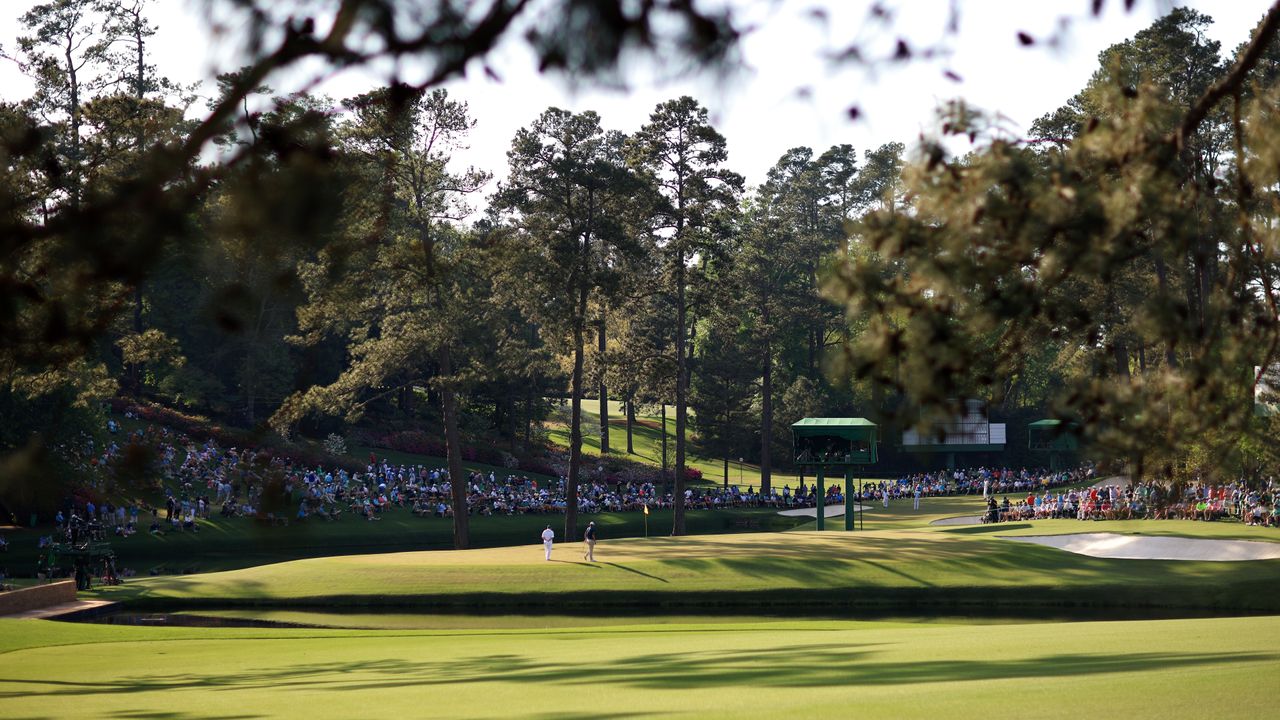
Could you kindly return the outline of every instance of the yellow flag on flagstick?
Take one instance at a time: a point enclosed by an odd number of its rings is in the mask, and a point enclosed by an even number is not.
[[[646,515],[650,514],[649,513],[649,507],[646,503],[643,507],[643,513]]]

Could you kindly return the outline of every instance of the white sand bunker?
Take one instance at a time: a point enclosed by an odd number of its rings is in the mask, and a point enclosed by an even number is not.
[[[1004,539],[1049,546],[1075,553],[1094,557],[1120,559],[1215,561],[1240,561],[1273,559],[1280,558],[1280,543],[1232,540],[1222,540],[1124,535],[1109,533],[1085,533],[1079,534],[1044,536],[1000,536]]]
[[[816,508],[800,508],[791,510],[779,511],[778,515],[790,517],[817,517],[817,512]],[[838,517],[844,515],[846,506],[844,505],[825,506],[824,517]],[[868,509],[860,505],[854,505],[852,510],[856,511]]]

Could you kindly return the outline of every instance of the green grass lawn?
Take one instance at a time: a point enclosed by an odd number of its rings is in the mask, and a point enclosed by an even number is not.
[[[1052,718],[1255,718],[1269,716],[1267,691],[1280,670],[1280,617],[981,626],[832,621],[610,625],[528,630],[506,628],[412,631],[257,630],[91,626],[34,621],[0,621],[0,701],[6,718],[323,718],[416,717],[549,719],[648,718],[985,718],[994,716]]]
[[[661,414],[637,412],[637,421],[633,428],[633,454],[627,454],[625,418],[622,402],[610,401],[610,454],[660,467],[662,463],[662,449]],[[722,484],[724,480],[724,459],[705,456],[696,441],[689,443],[686,460],[687,466],[702,471],[704,480],[714,484]],[[585,455],[600,456],[599,400],[583,399],[583,451]],[[728,480],[730,484],[760,487],[760,466],[749,463],[740,463],[731,457],[728,467]],[[548,437],[553,443],[568,448],[570,432],[567,423],[548,423]],[[667,406],[668,466],[674,467],[675,406]],[[774,469],[772,482],[776,487],[790,485],[793,489],[798,486],[799,478],[795,474]],[[568,404],[563,411],[564,417],[568,418]]]
[[[198,613],[321,625],[298,629],[143,627],[0,620],[0,705],[6,718],[121,718],[418,717],[546,719],[850,717],[868,718],[1116,717],[1169,719],[1266,716],[1265,689],[1280,678],[1280,616],[1096,622],[1055,622],[1062,615],[1150,612],[1154,609],[1280,612],[1280,560],[1230,563],[1103,560],[1000,539],[1006,535],[1105,531],[1280,542],[1280,530],[1243,527],[1235,523],[1042,521],[991,526],[932,526],[931,520],[975,512],[976,498],[928,499],[918,512],[906,502],[868,508],[865,533],[801,531],[620,538],[630,519],[599,517],[603,536],[595,563],[582,562],[580,543],[558,544],[549,564],[531,536],[521,545],[465,551],[404,552],[305,559],[204,575],[140,578],[95,594],[146,609],[200,608]],[[860,604],[920,619],[841,620],[841,611]],[[1034,622],[991,619],[1004,611],[1045,615]],[[625,617],[573,616],[572,612],[605,612],[626,605]],[[468,611],[461,615],[414,613],[435,606]],[[372,612],[377,605],[397,606],[392,615]],[[971,613],[988,615],[978,623],[955,616]],[[539,525],[542,517],[506,518]],[[721,523],[733,513],[707,513]]]
[[[403,605],[588,607],[636,605],[811,608],[856,606],[985,607],[1179,607],[1280,612],[1280,560],[1234,563],[1114,560],[1087,557],[1037,545],[1010,542],[998,536],[1103,531],[1280,541],[1280,530],[1243,527],[1239,524],[1180,521],[1079,522],[1065,521],[950,527],[928,525],[932,519],[972,510],[977,500],[952,498],[927,502],[918,513],[906,503],[868,509],[864,533],[802,531],[621,539],[602,518],[598,563],[581,562],[581,544],[560,544],[548,565],[536,541],[513,546],[469,551],[415,552],[320,558],[197,576],[141,579],[101,591],[104,597],[154,604],[201,603]]]
[[[197,533],[170,532],[158,537],[146,533],[151,518],[141,518],[144,531],[129,538],[109,538],[123,568],[131,568],[144,576],[154,569],[164,574],[224,570],[310,557],[412,550],[441,550],[453,547],[451,518],[415,517],[409,510],[396,508],[386,512],[381,520],[371,522],[349,514],[334,522],[312,519],[281,528],[248,518],[225,519],[217,516],[199,522]],[[535,542],[547,523],[563,535],[563,515],[515,515],[471,518],[471,539],[474,547],[491,547]],[[685,522],[690,533],[720,533],[767,529],[785,529],[804,523],[804,519],[784,518],[765,508],[729,511],[689,511]],[[0,565],[13,575],[34,574],[37,557],[37,538],[51,529],[5,531],[12,549],[0,555]],[[644,536],[646,520],[640,512],[581,515],[581,526],[592,519],[613,538]],[[669,510],[653,510],[648,521],[650,535],[669,535],[673,519]]]

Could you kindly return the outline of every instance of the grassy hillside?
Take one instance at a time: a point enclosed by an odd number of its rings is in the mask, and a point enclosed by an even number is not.
[[[319,558],[209,575],[144,579],[102,591],[104,597],[144,603],[390,604],[512,607],[522,605],[558,606],[711,605],[730,607],[917,606],[1050,607],[1058,606],[1139,607],[1148,606],[1280,611],[1280,560],[1233,563],[1116,560],[1085,557],[1045,547],[1002,540],[999,535],[1095,531],[1160,533],[1199,537],[1246,537],[1280,542],[1280,530],[1252,529],[1230,524],[1159,521],[1095,524],[1068,521],[946,528],[920,525],[922,519],[891,508],[864,533],[806,531],[615,540],[605,525],[595,564],[581,561],[581,544],[561,544],[548,564],[536,542],[495,549]]]
[[[627,454],[625,416],[622,403],[610,401],[610,454],[646,463],[660,468],[662,464],[662,419],[660,413],[637,413],[637,421],[633,428],[633,454]],[[705,481],[718,484],[724,481],[724,460],[704,454],[695,436],[691,433],[686,461],[688,466],[700,470]],[[600,456],[599,400],[585,399],[583,403],[583,443],[584,455]],[[759,487],[760,481],[759,465],[739,462],[731,457],[728,467],[730,484]],[[548,437],[554,443],[564,447],[569,446],[568,407],[566,403],[563,413],[554,414],[548,425]],[[667,406],[668,466],[674,466],[675,406]],[[779,487],[789,484],[793,489],[797,487],[799,479],[796,475],[774,469],[772,482]]]
[[[216,516],[200,522],[198,533],[172,532],[156,538],[145,531],[150,517],[143,524],[143,531],[129,538],[111,538],[111,544],[120,560],[120,566],[146,575],[153,570],[167,574],[223,570],[318,556],[415,550],[441,550],[453,547],[451,518],[416,517],[407,509],[394,509],[384,513],[381,520],[371,522],[348,514],[335,523],[314,519],[282,528],[248,518],[224,519]],[[490,547],[535,542],[546,523],[563,533],[563,515],[473,516],[470,527],[473,547]],[[785,529],[804,523],[804,519],[778,517],[772,510],[689,511],[686,524],[690,533],[721,533],[765,529]],[[5,531],[12,549],[0,556],[0,565],[14,575],[35,574],[37,537],[49,529]],[[644,536],[645,516],[637,512],[582,516],[581,524],[594,519],[611,537]],[[670,510],[656,510],[648,517],[651,535],[668,535],[673,524]]]

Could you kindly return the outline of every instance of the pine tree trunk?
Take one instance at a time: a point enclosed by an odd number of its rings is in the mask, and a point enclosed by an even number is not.
[[[536,373],[526,387],[526,396],[525,400],[526,410],[526,419],[524,437],[524,445],[526,450],[530,448],[532,436],[532,428],[534,421],[535,388],[538,384],[538,377]],[[536,326],[531,324],[530,327],[530,349],[536,344],[537,334]]]
[[[143,317],[144,303],[142,288],[142,282],[139,278],[135,285],[133,295],[133,332],[140,336],[144,329]],[[141,363],[135,363],[130,365],[130,384],[135,395],[141,395],[143,388],[143,379],[145,375],[145,365]]]
[[[581,405],[583,390],[585,343],[584,325],[588,293],[588,289],[585,285],[579,290],[578,307],[578,315],[574,324],[574,365],[571,381],[571,402],[570,457],[568,477],[566,482],[565,495],[566,507],[564,540],[570,542],[576,540],[577,499],[577,488],[580,475],[582,436],[582,416]]]
[[[633,441],[633,426],[635,418],[634,403],[633,399],[626,400],[626,428],[627,450],[628,455],[634,454]]]
[[[1167,269],[1163,254],[1157,253],[1154,261],[1158,284],[1158,291],[1162,298],[1166,296],[1167,290]],[[1174,347],[1173,341],[1171,340],[1166,342],[1165,351],[1165,359],[1166,363],[1170,369],[1177,367],[1177,359]]]
[[[70,30],[68,29],[64,49],[69,92],[67,100],[67,109],[69,113],[68,135],[71,172],[70,194],[72,207],[78,209],[82,196],[82,180],[83,176],[82,157],[82,147],[80,132],[82,123],[80,89],[77,72],[78,67],[75,62],[72,53],[75,46]]]
[[[609,415],[607,386],[604,378],[603,365],[607,347],[606,342],[606,321],[605,314],[602,307],[598,337],[598,349],[601,365],[599,389],[600,453],[602,457],[610,452],[609,437]]]
[[[672,535],[685,535],[685,441],[687,402],[686,395],[687,371],[687,358],[685,352],[686,329],[685,325],[686,313],[685,269],[682,252],[676,270],[677,298],[676,349],[677,356],[675,454],[675,488],[673,508],[673,522]]]
[[[760,434],[761,442],[760,459],[761,493],[768,493],[771,489],[771,452],[773,413],[772,386],[772,358],[769,344],[765,343],[763,350],[761,397],[761,430]],[[767,322],[767,311],[765,317]]]
[[[661,428],[662,450],[662,474],[664,488],[668,483],[668,459],[667,426],[667,417],[665,399],[661,404]]]
[[[446,345],[439,350],[439,362],[441,375],[446,379],[441,392],[448,465],[452,499],[454,547],[460,550],[469,548],[469,515],[467,499],[467,489],[468,479],[463,468],[458,425],[458,409],[455,393],[448,381],[452,373],[451,349]]]

